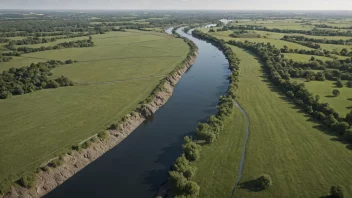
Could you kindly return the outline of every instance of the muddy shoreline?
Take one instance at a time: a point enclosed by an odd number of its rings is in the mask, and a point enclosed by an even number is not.
[[[36,174],[36,185],[30,189],[24,188],[18,185],[12,186],[10,192],[3,196],[0,194],[0,198],[8,198],[23,197],[27,198],[32,197],[40,197],[45,195],[54,189],[81,170],[86,166],[120,143],[122,141],[147,119],[147,117],[157,111],[160,107],[164,105],[172,95],[175,86],[182,76],[194,63],[198,55],[198,51],[195,51],[195,55],[190,58],[188,62],[185,63],[182,68],[175,72],[171,77],[166,77],[164,85],[165,89],[157,94],[154,100],[147,105],[140,111],[135,111],[135,115],[129,114],[127,120],[122,124],[120,130],[109,130],[109,138],[106,140],[95,142],[89,148],[78,151],[72,151],[71,155],[67,154],[63,155],[64,164],[55,168],[51,168],[47,171],[42,171]]]

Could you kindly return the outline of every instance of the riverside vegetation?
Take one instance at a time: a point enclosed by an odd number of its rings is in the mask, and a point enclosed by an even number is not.
[[[185,143],[182,147],[183,149],[183,153],[176,161],[169,173],[169,179],[172,191],[177,197],[197,197],[199,194],[200,188],[198,184],[192,180],[195,174],[197,168],[196,165],[197,160],[199,160],[201,151],[201,146],[195,142],[203,141],[209,144],[213,143],[217,139],[218,139],[223,128],[224,120],[231,115],[234,106],[235,92],[237,88],[238,77],[238,67],[239,61],[235,55],[225,42],[219,40],[214,37],[209,37],[205,34],[195,29],[191,34],[195,37],[210,42],[223,52],[229,62],[229,69],[232,71],[229,77],[230,85],[225,96],[221,96],[219,99],[218,110],[217,114],[210,116],[206,123],[200,123],[194,138],[193,139],[187,136],[185,138]]]

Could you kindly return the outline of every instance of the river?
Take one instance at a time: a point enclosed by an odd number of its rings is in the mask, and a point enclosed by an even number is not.
[[[193,134],[197,126],[198,122],[203,121],[211,115],[216,113],[216,106],[218,102],[218,97],[226,92],[229,82],[226,77],[231,73],[228,69],[228,63],[221,51],[210,44],[195,38],[185,33],[178,29],[177,31],[180,35],[190,39],[199,47],[199,55],[195,63],[183,76],[175,87],[173,95],[166,104],[155,113],[153,121],[147,124],[142,124],[122,142],[86,167],[54,190],[45,196],[49,198],[76,197],[97,197],[140,198],[145,197],[149,198],[153,197],[161,184],[167,179],[169,169],[176,159],[181,153],[181,146],[185,135]],[[170,33],[171,29],[167,31]]]

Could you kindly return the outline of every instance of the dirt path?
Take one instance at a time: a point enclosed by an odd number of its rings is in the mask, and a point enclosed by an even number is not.
[[[238,172],[238,177],[232,192],[232,196],[230,197],[234,198],[235,192],[241,180],[242,175],[243,171],[243,167],[245,162],[246,149],[246,145],[248,141],[249,135],[249,128],[250,122],[249,118],[247,114],[244,110],[239,104],[236,100],[235,102],[235,106],[238,107],[241,112],[245,117],[246,121],[246,134],[243,147],[242,155],[240,165]]]

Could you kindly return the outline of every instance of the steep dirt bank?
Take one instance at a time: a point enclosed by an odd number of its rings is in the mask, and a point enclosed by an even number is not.
[[[4,196],[0,196],[0,198],[25,197],[40,197],[46,194],[75,174],[93,161],[98,158],[118,144],[137,128],[149,116],[158,110],[161,106],[165,104],[172,95],[175,86],[182,76],[191,66],[195,62],[198,52],[195,52],[195,55],[185,64],[183,68],[179,70],[172,76],[167,78],[164,84],[165,89],[157,94],[154,100],[147,105],[141,111],[135,112],[134,116],[128,114],[128,119],[122,124],[120,130],[109,130],[109,139],[93,143],[89,148],[78,151],[71,151],[73,153],[64,155],[64,164],[56,168],[51,168],[47,171],[42,171],[36,174],[36,186],[30,189],[24,188],[18,185],[12,187],[9,193]]]

